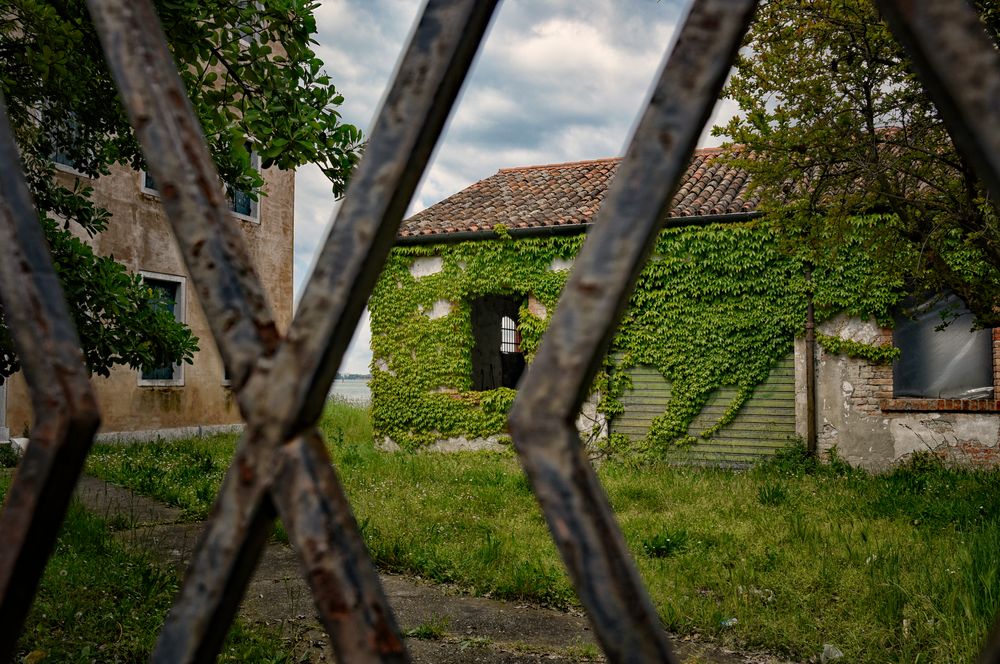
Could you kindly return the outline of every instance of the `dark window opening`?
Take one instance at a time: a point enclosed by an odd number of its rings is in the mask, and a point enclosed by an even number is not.
[[[50,138],[53,147],[50,156],[51,161],[58,165],[65,166],[77,172],[79,163],[76,157],[79,150],[79,145],[83,138],[79,127],[79,123],[73,114],[67,118],[61,121],[53,118],[48,118],[50,133]]]
[[[521,346],[520,334],[517,328],[522,298],[507,296],[485,296],[471,302],[471,312],[474,341],[472,356],[472,386],[474,390],[481,391],[502,387],[515,388],[526,366]]]
[[[178,319],[178,300],[179,282],[144,277],[145,285],[154,292],[156,299],[151,301],[151,306],[169,311]],[[143,368],[140,379],[146,381],[177,380],[179,367],[175,365],[167,365],[159,367]]]
[[[901,349],[901,357],[895,361],[893,369],[894,396],[940,399],[994,399],[992,348],[992,334],[990,329],[972,331],[973,316],[961,300],[953,295],[931,296],[905,299],[896,316],[893,337],[894,345]]]
[[[233,212],[256,221],[258,214],[258,202],[250,192],[226,184],[226,191],[229,204],[229,209]],[[253,150],[251,145],[248,142],[245,146],[250,153],[251,166],[256,171],[260,172],[260,157],[258,153]]]

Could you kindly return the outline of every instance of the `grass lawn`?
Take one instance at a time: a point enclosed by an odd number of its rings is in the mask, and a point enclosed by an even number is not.
[[[53,555],[50,559],[20,640],[14,660],[34,663],[147,662],[161,626],[178,588],[177,577],[151,564],[145,557],[120,545],[113,537],[106,524],[74,502],[69,511]],[[283,652],[282,643],[276,634],[269,634],[256,627],[251,630],[236,622],[218,659],[222,662],[291,662],[291,657]],[[10,484],[10,474],[0,472],[0,501]]]
[[[850,662],[967,662],[973,659],[1000,604],[1000,472],[950,470],[922,457],[891,474],[874,476],[837,463],[817,465],[794,449],[776,461],[746,471],[604,464],[599,473],[665,625],[674,632],[707,634],[729,646],[763,648],[798,661],[818,656],[827,642],[839,648]],[[575,597],[517,461],[511,455],[377,453],[365,411],[332,402],[321,424],[372,555],[381,568],[454,583],[476,594],[561,605],[573,604]],[[234,449],[232,436],[173,443],[97,448],[89,461],[90,472],[179,506],[193,519],[204,517]]]

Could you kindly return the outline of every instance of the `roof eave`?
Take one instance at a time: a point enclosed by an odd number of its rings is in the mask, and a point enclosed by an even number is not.
[[[481,230],[479,231],[461,231],[397,237],[395,246],[408,246],[434,244],[452,244],[460,242],[498,239],[502,236],[493,230]],[[764,213],[757,211],[751,212],[681,217],[667,217],[662,224],[663,228],[667,228],[736,223],[748,221],[761,217]],[[585,223],[507,229],[505,235],[516,238],[567,236],[585,233],[593,224]]]

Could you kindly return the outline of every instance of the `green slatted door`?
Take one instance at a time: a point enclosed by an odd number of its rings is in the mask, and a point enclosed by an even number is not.
[[[691,447],[671,454],[671,459],[682,462],[700,464],[745,465],[771,454],[795,440],[795,381],[793,356],[790,354],[773,368],[768,379],[756,388],[753,395],[731,423],[706,440],[698,435],[714,424],[725,412],[736,395],[736,388],[722,387],[712,395],[700,414],[694,419],[687,432],[699,441]],[[635,440],[641,440],[649,431],[653,419],[664,412],[670,397],[670,385],[654,367],[637,366],[628,370],[634,386],[621,397],[625,411],[611,422],[611,431],[624,434]]]

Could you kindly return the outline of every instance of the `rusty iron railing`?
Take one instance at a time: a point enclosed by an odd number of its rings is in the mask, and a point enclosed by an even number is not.
[[[325,244],[287,337],[281,339],[237,224],[232,220],[203,136],[176,70],[150,0],[87,0],[108,62],[153,176],[236,393],[246,429],[177,598],[160,635],[151,660],[164,663],[210,661],[217,655],[275,518],[281,516],[340,662],[408,662],[402,637],[316,426],[325,397],[495,8],[497,0],[429,0],[405,53],[337,220]],[[673,662],[669,641],[635,567],[601,485],[582,452],[573,421],[656,236],[657,230],[750,22],[757,0],[695,0],[659,79],[596,223],[579,255],[543,343],[523,381],[510,416],[510,428],[517,452],[601,645],[611,662]],[[32,441],[14,476],[0,520],[0,662],[9,659],[100,420],[81,351],[21,171],[9,122],[0,98],[0,295],[33,398]],[[997,201],[1000,196],[1000,56],[964,0],[876,0],[891,27],[909,52],[957,143]],[[1000,628],[995,628],[980,659],[1000,663]]]

